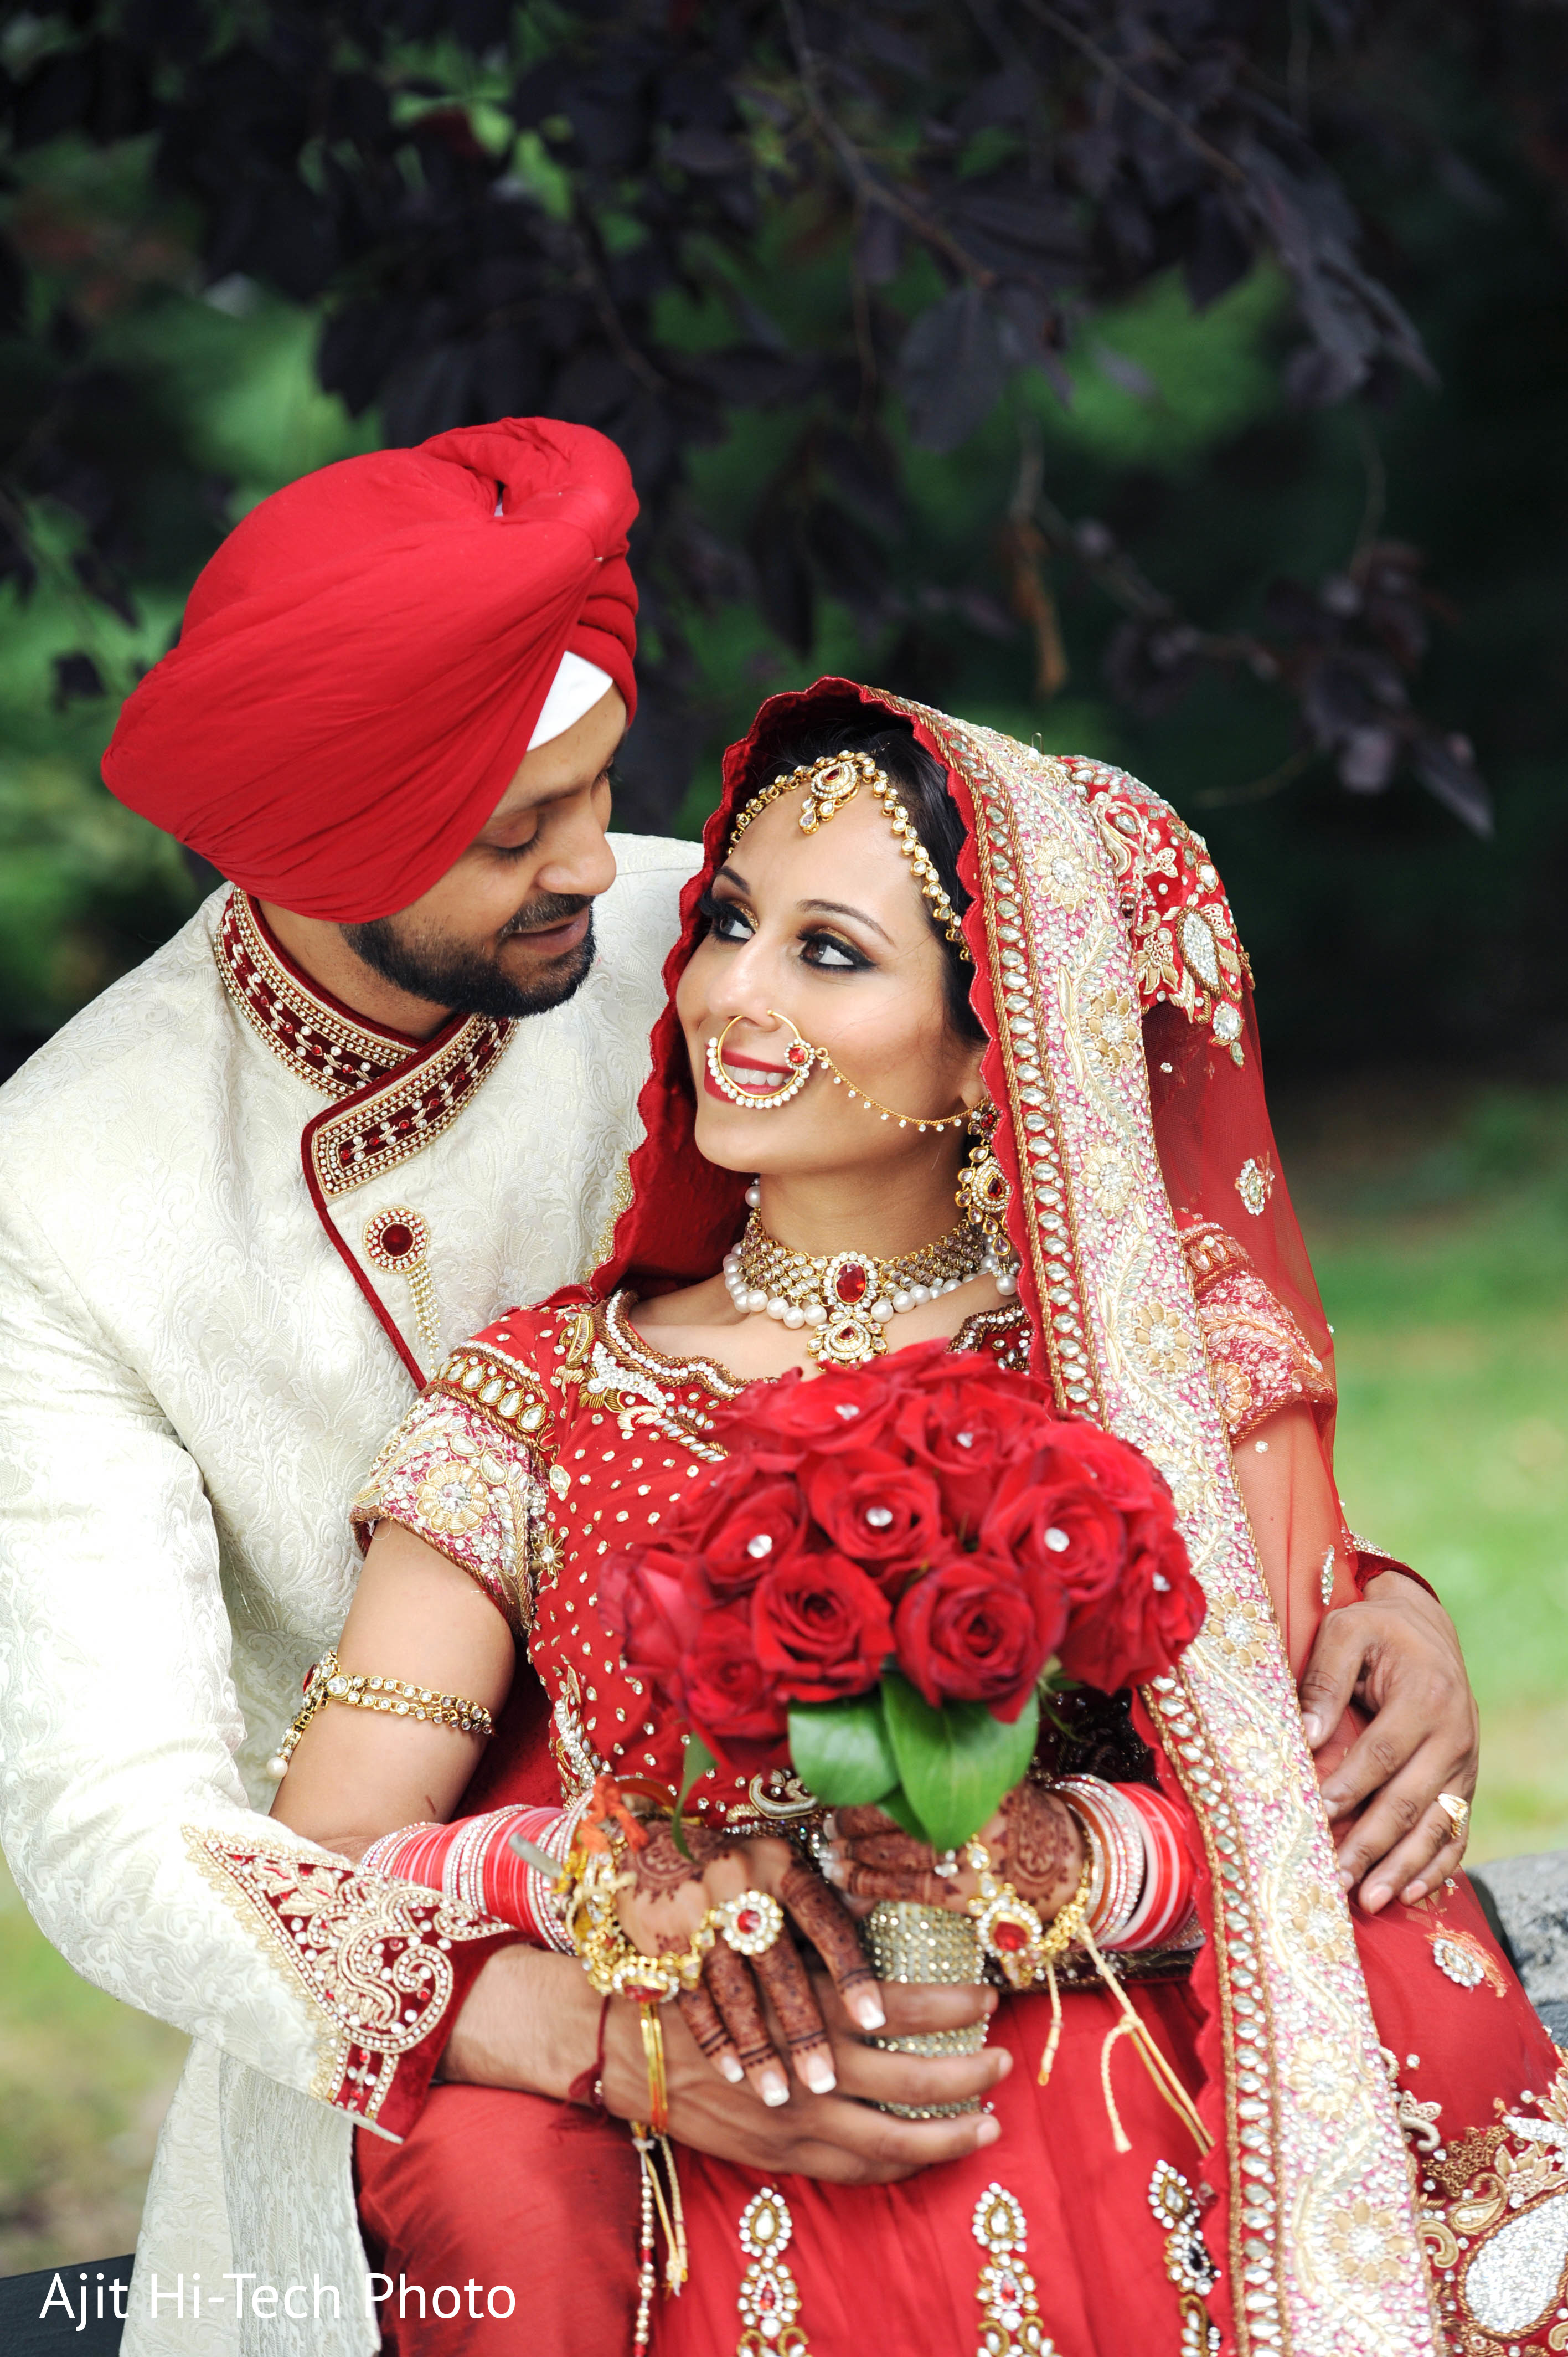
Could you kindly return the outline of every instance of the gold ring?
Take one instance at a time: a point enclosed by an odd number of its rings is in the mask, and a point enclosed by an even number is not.
[[[784,1926],[783,1910],[769,1893],[750,1888],[714,1910],[714,1925],[732,1950],[749,1958],[764,1954],[775,1944]]]
[[[1453,1839],[1458,1840],[1464,1837],[1470,1812],[1470,1804],[1464,1797],[1447,1792],[1440,1792],[1436,1797],[1436,1803],[1447,1818]]]

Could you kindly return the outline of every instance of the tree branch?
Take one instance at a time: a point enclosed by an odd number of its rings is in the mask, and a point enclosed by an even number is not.
[[[1090,38],[1043,0],[1022,0],[1023,6],[1039,22],[1086,57],[1134,103],[1175,131],[1184,143],[1235,184],[1243,185],[1246,177],[1235,161],[1201,136],[1173,108],[1141,85]]]

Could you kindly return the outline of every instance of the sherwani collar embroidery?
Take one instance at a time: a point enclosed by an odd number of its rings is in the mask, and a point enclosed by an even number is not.
[[[225,989],[242,1017],[295,1076],[324,1094],[341,1101],[395,1071],[420,1052],[420,1044],[397,1032],[373,1026],[322,992],[284,957],[252,897],[231,887],[214,939],[214,954]]]
[[[417,1385],[426,1380],[359,1250],[338,1229],[331,1209],[338,1199],[390,1174],[451,1127],[497,1065],[517,1026],[499,1017],[456,1016],[424,1043],[359,1017],[313,984],[274,942],[252,898],[236,888],[230,891],[214,938],[214,955],[224,989],[239,1014],[286,1068],[331,1103],[306,1122],[300,1144],[306,1183],[325,1231]],[[417,1231],[417,1214],[400,1205],[389,1216]],[[422,1346],[431,1351],[421,1314]]]

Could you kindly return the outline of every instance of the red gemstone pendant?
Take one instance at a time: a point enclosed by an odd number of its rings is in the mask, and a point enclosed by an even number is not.
[[[834,1283],[834,1292],[839,1300],[847,1306],[854,1306],[865,1298],[869,1288],[869,1273],[862,1264],[850,1263],[840,1269]]]

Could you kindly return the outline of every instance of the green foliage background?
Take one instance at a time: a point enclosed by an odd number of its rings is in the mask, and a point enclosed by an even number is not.
[[[1564,867],[1568,446],[1561,429],[1568,362],[1563,244],[1550,186],[1526,171],[1502,105],[1444,78],[1440,58],[1420,99],[1431,128],[1477,167],[1451,191],[1423,173],[1380,183],[1377,204],[1400,242],[1396,282],[1442,372],[1436,393],[1408,384],[1388,409],[1289,410],[1277,365],[1292,330],[1283,286],[1264,264],[1199,316],[1174,274],[1094,325],[1073,358],[1071,405],[1026,371],[985,426],[950,456],[906,451],[916,518],[906,540],[921,582],[990,599],[983,629],[936,609],[868,638],[843,600],[823,599],[809,657],[788,651],[745,597],[689,613],[703,751],[680,823],[693,832],[713,798],[719,754],[767,692],[838,667],[874,680],[894,669],[935,701],[1057,748],[1109,754],[1152,780],[1210,835],[1260,977],[1261,1014],[1276,1070],[1431,1052],[1550,1071],[1568,1049],[1557,1008],[1557,912]],[[8,210],[42,306],[62,297],[91,323],[97,354],[131,375],[136,398],[100,430],[132,437],[140,488],[134,623],[89,600],[70,574],[71,532],[61,510],[38,509],[51,562],[29,599],[0,587],[0,1029],[20,1043],[42,1035],[169,931],[199,895],[177,849],[115,808],[94,780],[118,695],[168,641],[191,577],[229,522],[282,481],[378,440],[376,413],[354,422],[313,378],[321,317],[237,278],[201,292],[191,220],[150,187],[145,142],[97,150],[61,140],[23,155]],[[1117,610],[1079,570],[1050,561],[1071,673],[1056,701],[1038,700],[1027,633],[1005,634],[1005,587],[987,535],[1033,441],[1047,494],[1069,517],[1101,517],[1181,608],[1217,630],[1257,627],[1270,581],[1286,573],[1316,587],[1374,537],[1409,538],[1427,551],[1435,640],[1419,688],[1425,709],[1474,741],[1498,804],[1497,840],[1481,845],[1406,779],[1380,798],[1348,795],[1324,762],[1298,754],[1288,700],[1245,671],[1205,677],[1174,711],[1137,719],[1105,689],[1100,659]],[[733,541],[807,420],[788,404],[729,413],[726,438],[696,455],[686,497]],[[808,344],[844,306],[842,265],[782,216],[758,264],[769,307],[787,335]],[[693,352],[720,339],[718,308],[673,293],[660,298],[660,334]],[[86,647],[112,694],[59,704],[54,659]],[[517,147],[547,178],[541,143],[527,134]]]
[[[1563,236],[1551,173],[1528,174],[1503,104],[1445,69],[1439,43],[1411,108],[1483,177],[1436,187],[1425,171],[1377,191],[1402,250],[1390,267],[1442,374],[1436,393],[1408,387],[1391,408],[1291,412],[1279,393],[1283,290],[1263,267],[1198,317],[1173,276],[1096,326],[1073,362],[1073,404],[1021,378],[992,423],[950,457],[908,453],[920,579],[1004,598],[987,527],[1035,436],[1047,494],[1069,516],[1101,515],[1164,588],[1212,629],[1255,627],[1272,577],[1332,577],[1376,533],[1419,543],[1440,605],[1421,696],[1444,725],[1471,736],[1498,805],[1496,841],[1480,846],[1411,783],[1358,801],[1297,751],[1285,701],[1251,674],[1210,679],[1160,719],[1134,719],[1105,690],[1099,658],[1115,609],[1078,575],[1054,568],[1071,676],[1052,703],[1035,696],[1032,648],[931,610],[892,640],[863,637],[844,600],[825,600],[809,658],[789,653],[744,599],[691,615],[703,750],[681,823],[693,833],[714,797],[720,753],[766,693],[834,668],[875,680],[891,661],[933,701],[1047,745],[1117,758],[1167,793],[1212,842],[1255,964],[1273,1071],[1290,1074],[1281,1135],[1341,1351],[1341,1474],[1354,1521],[1431,1576],[1458,1619],[1487,1728],[1474,1856],[1568,1842],[1568,1096],[1536,1082],[1568,1071],[1561,974],[1568,722],[1568,310]],[[30,598],[0,586],[0,1049],[20,1053],[148,952],[194,908],[201,888],[175,845],[114,805],[96,780],[117,697],[167,643],[192,577],[225,527],[274,487],[380,438],[375,412],[355,422],[314,380],[321,316],[238,279],[201,291],[195,221],[150,188],[145,144],[96,150],[61,141],[22,156],[2,206],[33,267],[38,306],[68,296],[136,397],[101,426],[134,451],[139,490],[134,620],[88,600],[71,574],[72,532],[61,511],[38,510],[49,565]],[[178,2061],[179,2038],[80,1984],[0,1889],[0,2273],[129,2247],[156,2114]],[[731,413],[727,436],[694,461],[693,510],[735,536],[804,423],[789,407]],[[758,268],[779,325],[808,343],[846,299],[838,264],[812,254],[786,222]],[[660,331],[692,351],[720,339],[721,323],[693,300],[669,297]],[[20,431],[28,345],[15,338],[0,358],[0,435]],[[111,693],[59,703],[56,659],[85,648]],[[550,160],[531,133],[513,160],[547,189]],[[1483,1084],[1434,1082],[1434,1064],[1468,1065]]]

